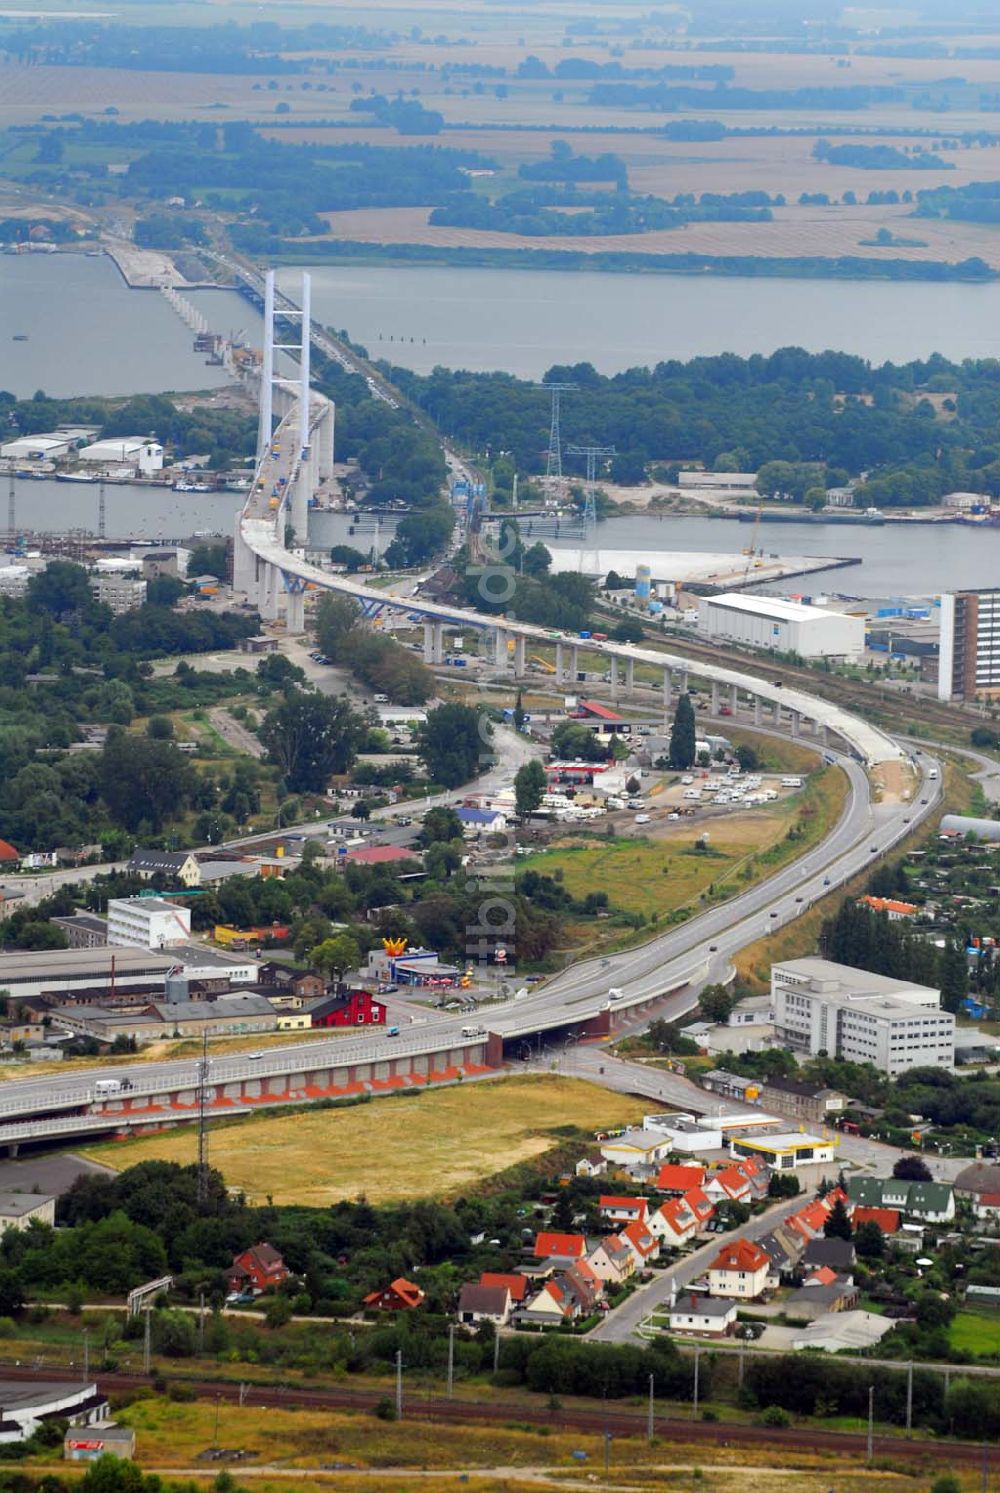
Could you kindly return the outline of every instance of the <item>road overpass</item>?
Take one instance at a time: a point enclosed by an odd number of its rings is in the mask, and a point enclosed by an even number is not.
[[[788,922],[889,851],[938,805],[942,786],[938,766],[929,756],[912,758],[918,786],[910,802],[876,802],[869,773],[884,764],[911,760],[893,737],[838,705],[755,674],[636,645],[584,639],[493,614],[374,588],[310,564],[298,542],[306,539],[310,498],[333,468],[333,403],[309,388],[307,355],[299,383],[275,378],[272,358],[264,404],[281,416],[276,431],[269,413],[262,419],[259,455],[252,486],[235,528],[234,589],[293,632],[302,631],[307,587],[352,597],[368,617],[388,609],[423,622],[428,662],[440,662],[445,626],[471,628],[493,636],[498,673],[523,676],[528,646],[555,646],[557,684],[575,677],[579,651],[601,655],[611,671],[612,689],[634,690],[637,664],[660,675],[665,710],[675,689],[686,690],[691,673],[709,681],[714,711],[746,705],[759,728],[789,727],[794,735],[811,722],[813,742],[848,775],[848,797],[839,822],[822,843],[773,875],[627,953],[583,962],[497,1006],[484,1009],[470,1030],[469,1018],[438,1013],[394,1038],[380,1033],[214,1059],[204,1079],[195,1060],[101,1068],[99,1078],[120,1078],[123,1088],[113,1096],[96,1090],[98,1075],[9,1082],[0,1103],[0,1146],[101,1130],[123,1131],[190,1120],[198,1113],[203,1085],[206,1107],[214,1114],[243,1113],[278,1103],[306,1103],[325,1097],[385,1092],[479,1074],[526,1050],[543,1032],[564,1039],[610,1034],[617,1022],[634,1021],[650,1004],[672,994],[692,1004],[699,985],[725,975],[735,952]],[[315,335],[307,314],[303,314],[302,343]],[[274,306],[274,284],[265,280],[265,300]]]

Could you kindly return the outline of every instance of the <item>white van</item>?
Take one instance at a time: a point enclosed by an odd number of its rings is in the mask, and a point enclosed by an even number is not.
[[[608,997],[609,1001],[617,1001],[623,998],[623,991],[621,988],[613,987],[608,990]]]
[[[804,785],[802,778],[798,776],[783,776],[781,779],[781,786],[788,788],[800,788]]]

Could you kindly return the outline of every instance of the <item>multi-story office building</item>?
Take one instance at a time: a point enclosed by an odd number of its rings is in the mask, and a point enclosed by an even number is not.
[[[870,1063],[891,1077],[915,1067],[934,1066],[954,1068],[954,1015],[940,1010],[940,991],[816,958],[804,958],[773,966],[771,974],[775,1029],[778,1040],[794,1051],[814,1056],[820,1053],[850,1061]]]
[[[984,590],[941,594],[941,604],[938,697],[944,701],[955,697],[967,700],[1000,695],[1000,587]]]
[[[132,897],[108,900],[107,941],[109,945],[157,949],[186,942],[191,936],[191,910],[166,899],[151,897]]]

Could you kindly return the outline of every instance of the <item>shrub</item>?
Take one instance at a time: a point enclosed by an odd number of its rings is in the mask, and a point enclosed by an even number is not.
[[[791,1420],[787,1412],[779,1406],[771,1405],[764,1410],[761,1418],[764,1425],[773,1428],[785,1428],[790,1426]]]

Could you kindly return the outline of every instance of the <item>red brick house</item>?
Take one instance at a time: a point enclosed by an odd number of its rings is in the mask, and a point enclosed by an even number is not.
[[[363,1298],[362,1306],[377,1310],[411,1310],[421,1305],[425,1298],[425,1293],[415,1284],[403,1278],[397,1278],[387,1287],[371,1292]]]
[[[226,1273],[227,1288],[231,1291],[252,1291],[256,1294],[275,1288],[283,1282],[290,1273],[279,1253],[267,1243],[260,1243],[235,1256],[232,1265]]]
[[[386,1024],[386,1005],[370,992],[362,989],[349,990],[345,988],[322,997],[308,1007],[312,1028],[348,1027]]]

